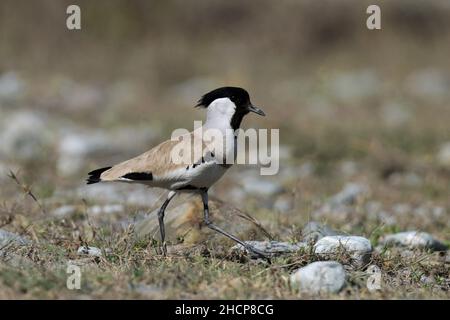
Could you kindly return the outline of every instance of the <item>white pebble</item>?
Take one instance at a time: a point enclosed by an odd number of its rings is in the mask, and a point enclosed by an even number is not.
[[[315,254],[325,258],[331,258],[335,259],[341,255],[344,252],[350,255],[356,265],[360,266],[366,264],[370,260],[371,254],[373,249],[369,240],[363,237],[357,236],[343,236],[337,235],[335,236],[327,236],[320,239],[317,242],[314,246],[314,250]]]
[[[381,243],[385,245],[402,246],[411,248],[424,249],[430,249],[439,251],[443,251],[447,249],[446,245],[435,239],[429,233],[416,231],[407,231],[394,234],[387,235],[382,238]]]
[[[77,251],[78,255],[86,255],[98,257],[102,256],[102,252],[101,249],[95,247],[87,246],[81,246]]]
[[[346,274],[342,265],[335,261],[317,261],[295,271],[290,278],[291,286],[296,289],[299,289],[300,292],[312,294],[327,293],[338,293],[345,285]]]

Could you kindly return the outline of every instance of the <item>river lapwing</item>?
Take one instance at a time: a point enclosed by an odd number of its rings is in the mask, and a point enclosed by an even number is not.
[[[265,253],[251,246],[213,224],[209,218],[208,199],[208,190],[215,182],[219,180],[232,164],[227,157],[231,154],[234,160],[236,156],[237,132],[244,116],[251,112],[265,117],[265,112],[251,104],[249,93],[244,89],[237,87],[221,87],[203,95],[196,106],[206,109],[207,115],[206,120],[202,127],[196,129],[188,134],[188,139],[167,140],[148,151],[136,157],[110,167],[101,168],[90,172],[87,180],[87,184],[103,182],[116,182],[137,183],[166,189],[170,191],[167,197],[158,212],[158,218],[164,254],[166,254],[165,241],[164,214],[166,208],[175,195],[180,192],[193,192],[201,195],[204,208],[204,222],[209,228],[218,232],[240,244],[253,254],[260,257],[266,257]],[[180,143],[184,150],[191,152],[188,163],[181,161],[174,161],[173,155],[174,148],[180,148]],[[223,139],[205,139],[204,132],[212,129],[219,133]],[[192,144],[196,137],[202,143]],[[198,147],[202,150],[194,150]]]

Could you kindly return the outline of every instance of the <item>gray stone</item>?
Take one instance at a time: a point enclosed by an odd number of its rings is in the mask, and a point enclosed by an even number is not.
[[[427,69],[419,70],[410,75],[405,82],[406,87],[413,95],[428,99],[432,98],[435,99],[441,99],[447,96],[450,90],[450,81],[448,76],[443,71],[438,69],[429,68]]]
[[[392,210],[396,215],[403,216],[407,215],[411,213],[412,209],[411,205],[410,205],[406,203],[399,203],[392,206]]]
[[[244,241],[248,244],[259,250],[272,255],[278,255],[296,252],[302,249],[308,248],[308,246],[305,242],[292,243],[273,241]],[[238,244],[232,248],[232,250],[245,251],[245,249],[242,245]]]
[[[381,290],[382,286],[382,280],[383,280],[382,276],[382,272],[380,268],[376,265],[370,265],[365,272],[368,276],[366,284],[367,288],[370,292],[374,292],[378,290]]]
[[[90,130],[78,128],[64,129],[60,134],[62,137],[58,145],[58,157],[57,168],[59,173],[65,176],[69,176],[77,173],[86,166],[87,161],[96,156],[103,156],[107,155],[111,156],[118,153],[135,153],[149,145],[154,139],[156,135],[154,131],[150,129],[128,128],[122,128],[119,130],[108,131],[98,130]]]
[[[282,213],[286,213],[291,211],[293,208],[293,197],[294,196],[285,194],[277,197],[273,205],[273,208],[277,211]]]
[[[391,101],[384,104],[381,109],[381,116],[383,123],[392,128],[398,127],[403,125],[413,118],[412,117],[411,107],[407,106],[400,102],[395,101]]]
[[[356,236],[345,236],[337,235],[335,236],[327,236],[318,240],[314,247],[314,253],[324,258],[330,259],[336,259],[341,256],[342,252],[348,254],[351,258],[353,263],[358,266],[361,266],[369,262],[373,250],[370,241],[364,237]]]
[[[366,203],[365,208],[367,212],[367,217],[370,219],[377,220],[381,222],[386,225],[394,225],[397,223],[397,219],[395,215],[390,212],[384,210],[382,204],[378,202],[374,201],[368,201],[370,202]]]
[[[368,190],[367,186],[357,183],[349,183],[344,186],[343,190],[338,193],[331,198],[329,202],[332,205],[352,205],[356,202],[358,198],[368,192]]]
[[[315,242],[322,238],[326,236],[332,236],[341,234],[327,226],[326,226],[314,221],[311,221],[306,224],[302,230],[302,234],[304,242]]]
[[[450,167],[450,142],[447,142],[441,146],[438,152],[437,156],[437,160],[441,166]]]
[[[83,246],[78,248],[77,253],[79,255],[87,255],[91,256],[98,257],[102,256],[102,252],[101,249],[95,247],[87,246]]]
[[[11,232],[1,229],[0,230],[0,249],[6,247],[10,245],[25,245],[29,243],[29,240],[21,236]]]
[[[52,213],[55,217],[62,218],[70,216],[76,212],[77,208],[75,205],[64,205],[53,210]]]
[[[43,115],[33,111],[19,111],[8,115],[3,121],[3,129],[0,133],[3,142],[0,145],[0,153],[4,153],[6,158],[17,158],[23,160],[33,160],[47,156],[47,150],[53,143],[53,137],[48,129],[48,126]]]
[[[283,187],[276,181],[271,180],[262,178],[250,177],[244,181],[243,185],[244,191],[250,194],[261,196],[272,196],[283,192]]]
[[[314,164],[310,162],[304,162],[298,169],[298,178],[302,179],[310,177],[314,174],[315,168]]]
[[[358,164],[354,161],[350,161],[346,160],[348,161],[344,161],[340,164],[339,169],[340,173],[345,177],[348,178],[357,174],[359,170]]]
[[[0,75],[0,102],[4,100],[8,101],[16,99],[22,94],[25,85],[22,79],[14,72],[8,72]]]
[[[390,234],[383,237],[380,242],[385,245],[400,246],[407,247],[413,249],[429,249],[439,251],[443,251],[447,250],[447,246],[443,243],[437,240],[431,235],[429,233],[416,231],[407,231],[394,234]]]
[[[159,287],[154,285],[139,284],[135,285],[130,285],[130,290],[140,295],[144,296],[148,299],[160,299],[165,296],[164,295],[164,290]]]
[[[397,186],[417,187],[422,185],[423,184],[423,180],[418,174],[411,172],[407,173],[396,173],[392,174],[389,178],[389,181],[392,185]]]
[[[156,203],[163,191],[155,189],[150,189],[141,185],[121,184],[100,183],[96,184],[83,186],[74,191],[69,191],[65,193],[68,197],[72,197],[82,198],[97,203],[101,202],[107,204],[126,204],[147,207],[151,207]],[[55,196],[62,196],[58,194]]]
[[[420,282],[421,282],[426,285],[434,285],[436,282],[433,276],[429,276],[423,275],[420,277]]]
[[[291,288],[298,289],[300,292],[314,295],[324,293],[337,293],[345,286],[346,274],[342,265],[335,261],[317,261],[295,271],[290,277]]]
[[[330,86],[331,84],[330,92],[338,98],[343,100],[350,101],[355,99],[359,99],[376,94],[379,89],[381,84],[377,75],[374,70],[368,69],[363,69],[365,70],[360,70],[338,74],[331,79]]]
[[[57,93],[60,99],[59,104],[64,108],[68,110],[78,111],[82,109],[91,109],[95,107],[102,106],[102,104],[105,104],[105,93],[97,86],[75,82],[68,78],[64,78],[59,80],[58,84]]]
[[[110,214],[119,213],[123,212],[125,209],[123,205],[119,204],[112,204],[108,205],[95,205],[91,207],[90,206],[87,210],[88,215],[92,215],[96,216],[106,214],[106,215]]]
[[[282,163],[291,159],[293,159],[293,149],[291,146],[285,145],[280,145],[279,148],[279,161]]]

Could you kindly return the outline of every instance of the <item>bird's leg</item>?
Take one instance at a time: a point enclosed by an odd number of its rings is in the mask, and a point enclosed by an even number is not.
[[[209,215],[208,198],[207,189],[202,189],[201,192],[202,199],[204,207],[204,221],[207,226],[211,229],[222,234],[223,235],[229,238],[243,246],[246,250],[256,255],[257,256],[270,261],[267,254],[242,241],[233,235],[223,230],[212,223],[209,219]]]
[[[166,256],[167,252],[165,241],[165,235],[164,218],[165,210],[172,198],[176,195],[176,191],[170,191],[167,197],[167,198],[161,207],[158,212],[158,217],[160,232],[163,255]]]

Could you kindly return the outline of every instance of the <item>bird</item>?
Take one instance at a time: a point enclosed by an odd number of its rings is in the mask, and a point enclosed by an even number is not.
[[[264,117],[264,111],[252,104],[249,93],[244,88],[228,86],[218,88],[205,94],[198,100],[196,107],[206,109],[206,119],[202,126],[183,136],[186,139],[167,140],[138,156],[115,165],[94,170],[88,173],[87,184],[110,182],[119,182],[143,184],[152,187],[157,187],[169,190],[167,197],[157,213],[162,246],[164,255],[166,255],[164,216],[167,207],[176,194],[184,192],[200,194],[203,204],[203,220],[207,227],[238,243],[254,256],[268,259],[267,254],[259,250],[218,227],[210,220],[208,202],[208,189],[218,181],[233,164],[225,158],[230,155],[236,156],[238,130],[244,117],[251,112]],[[180,146],[180,140],[187,141],[181,143],[181,147],[192,147],[192,140],[197,138],[202,142],[188,151],[192,153],[187,163],[174,161],[173,151],[176,146]],[[208,142],[202,134],[203,130],[216,130],[227,142],[219,145],[217,139]]]

